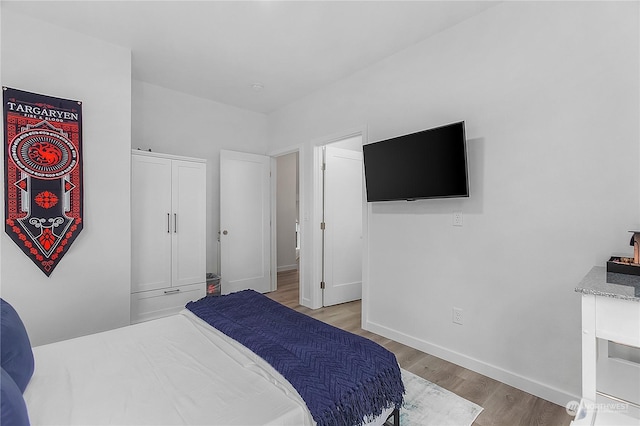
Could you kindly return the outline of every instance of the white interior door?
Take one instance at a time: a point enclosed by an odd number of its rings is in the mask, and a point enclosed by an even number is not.
[[[323,300],[323,305],[327,306],[359,299],[362,294],[362,160],[361,152],[326,146],[325,151],[324,206],[325,229],[324,244],[324,280],[325,284]]]
[[[271,237],[270,221],[271,214],[270,205],[270,157],[259,155],[222,150],[220,154],[220,208],[221,292],[225,294],[246,289],[252,289],[263,293],[271,290]]]

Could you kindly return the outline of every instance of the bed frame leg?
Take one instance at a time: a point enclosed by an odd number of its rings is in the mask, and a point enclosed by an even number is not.
[[[391,425],[390,421],[393,416],[393,421],[392,425],[395,426],[400,426],[400,416],[399,409],[395,408],[393,412],[390,414],[385,423],[385,425]]]

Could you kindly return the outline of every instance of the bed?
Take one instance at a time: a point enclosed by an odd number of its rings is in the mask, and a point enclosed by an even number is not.
[[[267,329],[277,329],[267,319],[245,314],[252,309],[267,310],[259,303],[274,304],[276,318],[295,313],[291,318],[304,335],[309,334],[307,317],[252,291],[249,300],[238,301],[227,296],[205,298],[191,303],[179,314],[109,331],[32,348],[18,315],[8,303],[2,300],[2,381],[2,424],[53,424],[66,425],[107,424],[130,425],[284,425],[347,424],[339,417],[346,407],[335,406],[329,420],[319,417],[316,403],[299,384],[309,380],[304,375],[288,379],[273,364],[289,356],[279,352],[271,363],[265,360],[273,350],[292,352],[286,344],[279,350],[255,336],[264,333],[258,329],[249,333],[237,324],[249,320],[265,325]],[[352,424],[382,425],[391,416],[396,421],[404,390],[398,370],[398,383],[385,372],[384,381],[396,393],[382,396],[379,390],[367,393],[371,379],[346,385],[362,394],[370,413]],[[224,318],[222,325],[212,325],[210,316],[219,314],[227,301],[245,304],[243,318]],[[260,356],[260,346],[269,346],[267,354]],[[243,335],[233,337],[228,324]],[[361,337],[339,331],[348,339]],[[292,368],[299,372],[299,365],[294,363]],[[324,351],[320,348],[311,355]],[[326,401],[325,394],[318,398]],[[324,327],[332,327],[318,321]]]

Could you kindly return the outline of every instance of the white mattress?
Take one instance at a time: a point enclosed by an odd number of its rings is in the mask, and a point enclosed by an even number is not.
[[[304,403],[287,382],[255,364],[251,359],[217,336],[214,328],[200,326],[196,317],[187,312],[165,318],[105,332],[34,348],[35,372],[24,394],[32,424],[85,425],[111,424],[132,425],[216,424],[224,425],[312,425],[313,421]]]
[[[32,425],[94,425],[107,424],[130,425],[293,425],[298,426],[315,424],[304,402],[290,384],[268,364],[248,349],[206,324],[187,310],[176,315],[109,331],[34,348],[35,372],[24,394]],[[391,410],[372,421],[372,425],[382,424]]]

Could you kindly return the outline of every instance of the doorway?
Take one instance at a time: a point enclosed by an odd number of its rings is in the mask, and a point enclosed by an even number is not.
[[[322,242],[323,232],[320,228],[324,211],[322,198],[323,188],[322,179],[323,149],[326,145],[331,148],[349,150],[362,155],[362,143],[366,138],[366,128],[360,128],[323,138],[283,150],[270,153],[276,178],[272,182],[272,212],[275,231],[272,238],[272,253],[274,253],[274,270],[284,271],[294,266],[278,253],[278,228],[291,229],[290,225],[278,223],[277,212],[277,176],[281,173],[278,169],[278,158],[297,153],[298,157],[297,166],[297,207],[298,230],[294,237],[283,236],[288,241],[296,240],[295,263],[298,269],[299,304],[312,309],[323,307],[325,289],[320,288],[336,282],[339,288],[345,288],[342,284],[356,281],[357,295],[335,300],[327,299],[327,303],[340,303],[361,298],[362,291],[363,253],[363,230],[357,233],[356,244],[359,250],[347,264],[356,268],[359,278],[340,281],[341,274],[344,276],[341,262],[347,259],[339,256],[340,250],[334,250],[331,260],[338,260],[326,266],[334,266],[335,273],[326,274],[327,281],[323,280],[325,269]],[[352,209],[357,217],[351,221],[351,225],[365,221],[367,216],[364,208],[362,187],[363,183],[363,172],[361,163],[355,172],[357,182],[362,186],[351,199],[358,205]],[[329,232],[337,230],[335,221],[331,220]],[[347,217],[338,211],[336,215],[340,219]],[[331,235],[327,234],[327,243],[331,242]],[[348,228],[354,230],[355,225]],[[293,181],[291,176],[288,181]]]
[[[299,152],[294,152],[276,157],[276,265],[277,272],[299,270],[300,244],[299,192],[300,192],[298,175],[299,171]]]

